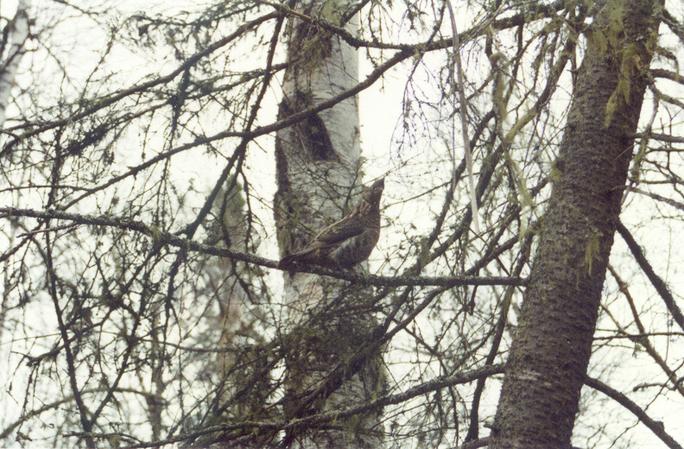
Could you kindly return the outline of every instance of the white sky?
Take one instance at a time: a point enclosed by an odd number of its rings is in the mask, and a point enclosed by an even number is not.
[[[365,176],[372,178],[389,172],[386,204],[396,204],[385,211],[400,223],[413,222],[423,229],[431,224],[431,217],[423,211],[410,210],[398,203],[407,192],[403,189],[412,178],[419,182],[439,170],[421,165],[423,157],[447,150],[442,148],[413,147],[398,155],[393,139],[402,114],[401,104],[406,74],[404,70],[393,70],[381,82],[359,94],[363,154],[368,160]],[[621,218],[646,249],[648,258],[676,294],[684,289],[684,278],[680,268],[684,262],[682,252],[679,247],[684,225],[651,218],[655,211],[647,207],[640,207],[628,200],[630,206]],[[662,381],[663,377],[650,360],[642,356],[630,357],[628,349],[605,355],[616,368],[609,383],[643,405],[652,392],[634,394],[628,390],[637,382],[650,379]],[[274,137],[266,136],[258,140],[264,151],[252,147],[247,164],[254,174],[252,178],[264,199],[272,198],[274,191],[274,164],[271,149]],[[104,45],[104,34],[84,24],[79,38],[71,48],[70,74],[75,77],[88,73],[89,66],[98,62],[92,58],[92,51]],[[200,190],[209,188],[220,170],[218,166],[208,167],[205,160],[197,157],[194,151],[175,157],[175,164],[183,169],[175,171],[180,185],[192,180]],[[663,421],[668,432],[676,438],[684,434],[684,398],[670,393],[668,400],[658,399],[648,410],[652,417]],[[630,266],[635,275],[629,287],[636,298],[655,298],[655,293],[644,281],[621,239],[616,237],[612,260],[620,261],[621,266]],[[198,6],[198,1],[118,1],[117,8],[130,12],[143,8],[147,11],[162,9],[166,11]],[[149,62],[122,49],[114,51],[112,64],[125,64],[138,70],[131,70],[130,82],[135,82],[137,76],[150,70]],[[658,449],[664,446],[643,427],[632,434],[634,447]],[[617,434],[634,421],[630,414],[611,404],[608,408],[616,417],[612,431]],[[401,238],[401,229],[385,229],[375,258]],[[0,395],[0,407],[6,417],[17,416],[17,404],[5,401]],[[499,391],[490,391],[483,399],[483,409],[494,410]],[[268,99],[265,117],[275,118],[277,93],[273,92]],[[2,0],[0,4],[0,14],[7,18],[16,7],[14,1]],[[272,239],[259,249],[268,257],[277,258],[276,248]],[[661,309],[657,314],[650,313],[644,317],[658,325],[668,318]],[[272,215],[264,204],[261,216],[267,229],[273,229]],[[667,93],[684,100],[684,90],[680,84],[672,84]],[[161,61],[153,70],[164,73],[176,64],[173,60]],[[661,342],[659,347],[684,355],[681,338],[676,348]],[[675,1],[668,1],[668,8],[682,18],[682,5]],[[363,56],[360,61],[361,78],[373,68]],[[583,415],[583,420],[605,414],[605,410],[589,409]],[[605,362],[603,351],[592,357],[592,367]],[[682,54],[681,43],[671,39],[666,45]],[[404,170],[401,161],[413,160],[414,172]],[[48,0],[34,1],[36,8],[55,4]],[[0,373],[0,384],[5,385],[11,372]],[[273,272],[271,282],[276,285],[280,283],[280,273]],[[20,80],[23,87],[30,86],[31,78]],[[131,158],[139,156],[137,149],[130,148]],[[0,345],[0,355],[7,347],[4,340]],[[459,26],[465,29],[468,25],[461,19]],[[611,310],[617,314],[624,314],[625,310]],[[681,296],[675,296],[683,308]],[[439,176],[449,176],[444,169]],[[124,159],[119,159],[124,166],[128,162]]]

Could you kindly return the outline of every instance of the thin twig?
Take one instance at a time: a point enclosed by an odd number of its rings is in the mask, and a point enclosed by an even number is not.
[[[473,229],[477,235],[480,231],[474,176],[473,171],[473,159],[469,140],[468,136],[466,111],[467,105],[463,72],[459,49],[460,42],[453,9],[450,0],[446,0],[446,4],[449,11],[452,30],[452,37],[453,55],[456,67],[457,85],[453,75],[453,66],[451,67],[452,71],[451,81],[453,86],[452,90],[458,90],[460,106],[459,108],[461,123],[461,130],[466,163],[468,174],[470,205],[472,211],[473,223]],[[452,146],[454,153],[454,167],[453,176],[455,176],[455,130],[452,123]],[[453,108],[456,109],[456,100],[454,96],[453,101]]]

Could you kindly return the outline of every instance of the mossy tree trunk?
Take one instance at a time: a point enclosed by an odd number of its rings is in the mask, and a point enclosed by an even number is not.
[[[574,87],[574,97],[556,165],[552,174],[553,189],[544,218],[537,250],[517,327],[513,339],[493,432],[492,448],[569,448],[582,386],[587,370],[606,270],[621,207],[621,201],[632,153],[633,137],[636,130],[647,81],[646,72],[656,45],[659,13],[663,2],[656,0],[609,0],[600,10],[587,35],[587,50]]]

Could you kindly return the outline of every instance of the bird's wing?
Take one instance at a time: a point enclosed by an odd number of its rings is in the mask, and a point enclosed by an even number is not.
[[[314,238],[314,242],[327,246],[340,242],[361,234],[364,230],[364,224],[355,216],[348,216],[337,222],[332,224],[323,230]]]

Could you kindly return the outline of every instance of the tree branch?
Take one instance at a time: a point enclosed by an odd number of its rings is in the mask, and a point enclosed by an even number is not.
[[[597,379],[586,377],[585,384],[596,390],[601,392],[617,402],[633,414],[662,441],[671,449],[682,449],[682,446],[673,439],[669,434],[665,432],[664,426],[662,422],[654,420],[646,414],[644,410],[631,400],[625,395],[614,389]]]
[[[617,230],[629,248],[636,261],[651,283],[663,300],[666,306],[681,329],[684,330],[684,316],[675,301],[666,284],[655,272],[646,258],[644,253],[634,238],[621,221],[617,222]]]
[[[110,216],[94,216],[62,212],[50,209],[42,211],[38,210],[1,207],[0,212],[0,218],[19,217],[29,217],[43,219],[67,220],[78,224],[110,227],[137,232],[149,236],[159,245],[167,245],[185,249],[188,251],[230,258],[234,260],[261,266],[266,268],[279,269],[279,262],[247,253],[231,250],[226,248],[207,245],[179,237],[174,234],[162,231],[152,226],[147,225],[140,221],[122,219]],[[310,265],[295,265],[296,271],[310,273],[332,277],[363,285],[368,285],[392,287],[407,286],[432,286],[451,287],[467,285],[505,285],[522,286],[526,284],[527,280],[523,278],[504,277],[452,276],[421,277],[415,276],[392,276],[364,275],[351,271],[336,270]],[[0,262],[5,259],[4,255],[0,257]]]

